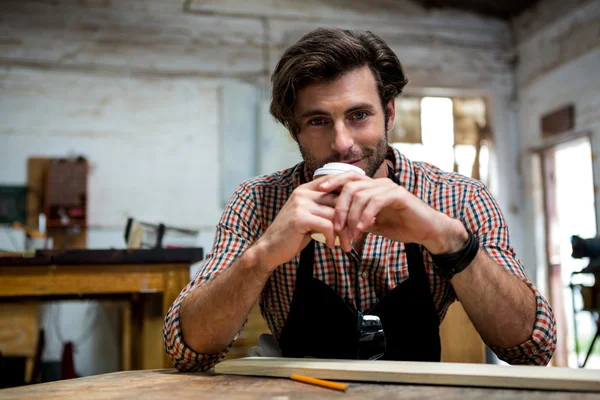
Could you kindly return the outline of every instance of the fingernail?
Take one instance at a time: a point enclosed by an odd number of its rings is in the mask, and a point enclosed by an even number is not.
[[[361,222],[360,221],[357,225],[357,230],[362,230],[363,228],[363,223]]]
[[[328,187],[330,184],[330,182],[328,181],[326,181],[322,183],[321,184],[320,186],[324,188]]]

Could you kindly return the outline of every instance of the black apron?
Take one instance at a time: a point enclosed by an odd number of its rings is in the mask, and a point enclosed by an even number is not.
[[[420,247],[413,243],[404,245],[407,256],[409,277],[386,294],[369,310],[357,310],[346,302],[331,288],[323,282],[313,277],[314,255],[315,242],[311,240],[301,254],[291,307],[279,340],[279,346],[284,357],[307,357],[345,359],[356,359],[358,352],[358,340],[357,333],[358,311],[362,311],[366,315],[376,315],[381,319],[386,341],[386,350],[382,360],[423,361],[440,361],[441,351],[439,332],[439,316],[431,294]],[[389,175],[395,182],[399,183],[392,169],[388,165]],[[358,280],[358,270],[354,277]]]

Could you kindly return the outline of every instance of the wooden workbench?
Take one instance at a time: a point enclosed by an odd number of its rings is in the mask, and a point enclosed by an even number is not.
[[[173,366],[164,351],[162,333],[162,322],[167,309],[190,279],[189,264],[202,258],[202,248],[184,250],[175,249],[83,251],[69,252],[57,255],[44,254],[31,258],[0,258],[0,302],[21,302],[27,300],[95,299],[123,303],[122,320],[121,366],[122,370],[167,368]]]
[[[162,399],[167,398],[180,400],[217,399],[221,398],[234,399],[357,399],[442,399],[446,400],[461,399],[483,399],[487,400],[524,398],[535,400],[599,399],[600,395],[588,393],[560,392],[457,387],[404,385],[400,384],[352,383],[345,393],[293,381],[283,378],[265,378],[223,375],[216,375],[212,373],[178,373],[173,370],[150,370],[121,372],[56,382],[0,390],[0,398],[5,400],[14,399],[79,399],[83,398],[106,399]]]

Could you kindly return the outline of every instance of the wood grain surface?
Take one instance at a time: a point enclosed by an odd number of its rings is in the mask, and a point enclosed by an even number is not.
[[[156,266],[140,266],[122,265],[98,267],[98,266],[79,265],[77,266],[55,266],[51,267],[45,266],[21,268],[17,270],[6,267],[0,268],[0,296],[32,296],[55,295],[98,294],[107,293],[113,294],[120,293],[162,292],[164,287],[163,276],[163,270],[160,265]]]
[[[0,304],[0,353],[5,356],[19,356],[32,357],[35,355],[37,347],[39,323],[38,318],[38,304],[33,302],[27,303],[14,303]]]
[[[251,357],[235,360],[227,360],[217,365],[215,371],[222,374],[281,377],[288,377],[293,374],[305,375],[316,378],[349,381],[367,381],[435,385],[483,387],[501,387],[523,389],[542,389],[570,391],[589,391],[600,392],[600,371],[594,370],[559,368],[548,368],[536,366],[507,366],[484,364],[411,362],[345,360],[302,359],[286,358],[270,358]]]
[[[294,381],[288,379],[225,375],[215,375],[211,373],[179,373],[173,370],[150,370],[121,372],[9,389],[0,390],[0,399],[7,400],[66,399],[124,400],[135,399],[153,400],[158,399],[195,400],[204,399],[231,399],[238,400],[271,399],[276,400],[293,399],[297,400],[308,399],[363,399],[376,400],[399,399],[471,400],[478,399],[493,400],[510,399],[547,400],[580,400],[599,399],[598,395],[591,393],[558,392],[493,388],[480,388],[410,385],[378,383],[351,383],[345,393]]]
[[[450,306],[444,319],[440,326],[441,354],[441,362],[464,363],[480,363],[484,364],[486,361],[486,347],[478,332],[475,328],[461,303],[457,301]]]
[[[38,316],[38,303],[32,302],[25,303],[8,303],[4,304],[0,303],[0,354],[6,357],[11,356],[26,357],[25,379],[28,383],[31,379],[38,342],[39,321]]]
[[[165,352],[162,335],[162,322],[167,310],[185,285],[189,282],[189,263],[169,263],[151,264],[141,263],[139,264],[58,265],[20,266],[8,265],[0,266],[0,307],[4,307],[10,301],[27,297],[33,297],[41,300],[48,296],[56,299],[64,298],[69,299],[73,296],[83,296],[105,300],[121,301],[125,298],[136,303],[136,307],[124,311],[124,317],[129,319],[129,323],[124,322],[122,366],[127,369],[150,369],[173,366]]]

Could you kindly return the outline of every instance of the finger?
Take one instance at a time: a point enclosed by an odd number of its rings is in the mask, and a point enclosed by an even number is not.
[[[306,183],[299,186],[300,187],[305,187],[311,190],[320,190],[319,187],[322,183],[326,181],[329,176],[319,176]]]
[[[364,231],[376,229],[376,219],[381,210],[390,205],[394,200],[395,194],[389,192],[384,194],[369,202],[363,211],[359,222],[357,226],[359,230]]]
[[[350,236],[349,231],[346,227],[340,231],[336,231],[340,241],[340,245],[345,252],[351,252],[353,248],[352,241]]]
[[[356,181],[346,184],[340,193],[336,201],[335,206],[334,227],[337,231],[341,231],[347,224],[348,213],[352,204],[356,192],[363,190],[377,183],[373,180],[368,180],[364,181]]]
[[[314,203],[310,206],[307,206],[307,210],[310,214],[326,219],[332,222],[335,214],[335,210],[333,207],[321,205]]]
[[[333,193],[313,192],[311,192],[315,195],[311,194],[311,196],[314,202],[320,205],[327,206],[333,208],[335,208],[336,203],[338,196],[339,198],[338,194]]]
[[[326,239],[326,245],[330,248],[335,248],[335,240],[336,234],[335,234],[331,220],[324,218],[311,214],[309,214],[305,220],[307,231],[308,236],[313,232],[318,232],[324,235]]]
[[[353,197],[351,206],[348,214],[347,225],[351,233],[352,238],[358,237],[358,232],[364,230],[365,226],[369,226],[372,220],[384,206],[384,199],[391,191],[389,186],[385,185],[383,186],[377,186],[357,192]],[[370,205],[370,212],[375,214],[367,221],[367,217],[363,218],[364,211]]]
[[[309,199],[313,201],[324,205],[328,205],[333,207],[337,198],[338,194],[336,193],[324,193],[323,191],[315,190],[315,188],[311,189],[305,185],[302,185],[293,190],[292,195],[297,199]]]
[[[372,180],[372,178],[366,176],[358,173],[354,171],[350,171],[340,174],[336,175],[326,176],[323,180],[319,180],[318,189],[322,191],[329,192],[335,191],[340,189],[349,182],[363,180]]]

